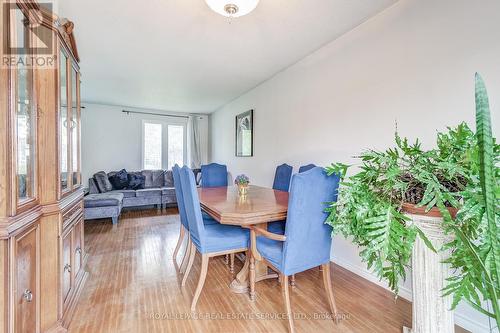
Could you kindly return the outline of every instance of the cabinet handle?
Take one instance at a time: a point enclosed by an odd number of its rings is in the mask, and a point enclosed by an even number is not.
[[[33,296],[32,291],[28,289],[26,289],[23,294],[23,298],[28,302],[32,302]]]
[[[71,270],[71,265],[70,264],[66,264],[64,267],[64,271],[68,271],[70,274]]]
[[[75,251],[77,252],[75,253],[81,254],[82,252],[82,251],[81,247],[77,247]]]

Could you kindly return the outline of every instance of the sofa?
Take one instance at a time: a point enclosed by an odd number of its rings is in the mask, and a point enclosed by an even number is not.
[[[144,170],[136,172],[129,172],[123,170],[106,173],[102,171],[96,173],[89,180],[88,193],[84,198],[84,220],[107,218],[111,218],[114,224],[118,224],[118,219],[123,208],[130,207],[151,206],[155,206],[159,208],[177,206],[172,170]],[[198,184],[201,180],[201,173],[199,169],[194,170],[197,182]]]
[[[151,206],[155,204],[158,208],[176,205],[176,199],[172,171],[170,170],[144,170],[137,172],[128,172],[123,170],[106,173],[102,171],[95,174],[89,180],[88,194],[84,198],[84,219],[113,218],[113,223],[117,224],[122,208],[129,207]],[[128,180],[133,176],[141,180],[133,187],[125,186],[125,188],[116,188],[111,181],[118,172],[125,172],[128,176]]]

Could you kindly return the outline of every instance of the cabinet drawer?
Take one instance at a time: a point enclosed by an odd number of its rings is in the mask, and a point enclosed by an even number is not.
[[[82,267],[83,255],[84,251],[83,244],[83,218],[80,218],[78,222],[74,225],[73,232],[73,236],[74,244],[73,249],[74,261],[74,273],[76,277],[80,271]]]
[[[83,202],[79,202],[73,206],[66,211],[64,212],[62,220],[63,221],[62,226],[63,226],[63,230],[65,230],[76,220],[83,216]]]
[[[63,301],[65,305],[70,293],[72,284],[72,235],[71,230],[63,236],[62,245],[62,287]]]
[[[14,242],[13,260],[14,268],[13,272],[14,276],[14,320],[15,318],[14,329],[15,332],[38,332],[38,319],[39,287],[39,225],[37,221],[36,223],[23,233],[15,237]]]

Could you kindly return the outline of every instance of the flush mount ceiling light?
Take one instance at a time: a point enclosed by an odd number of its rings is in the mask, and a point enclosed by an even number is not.
[[[260,0],[205,0],[208,6],[214,11],[222,15],[227,17],[234,18],[242,16],[247,14],[254,10],[257,6]]]

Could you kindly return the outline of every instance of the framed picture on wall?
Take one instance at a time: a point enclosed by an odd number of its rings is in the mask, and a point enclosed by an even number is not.
[[[253,156],[253,110],[249,110],[236,116],[236,157],[249,157]]]

